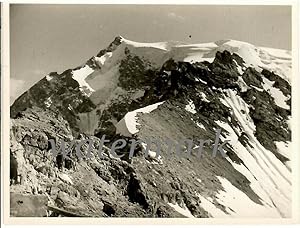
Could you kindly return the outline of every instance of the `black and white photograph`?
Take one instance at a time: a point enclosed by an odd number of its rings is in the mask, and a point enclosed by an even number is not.
[[[292,129],[299,128],[299,121],[295,120],[293,111],[297,109],[292,90],[298,73],[293,62],[298,43],[293,42],[293,5],[248,5],[120,4],[30,4],[10,3],[8,7],[9,43],[9,76],[5,75],[1,67],[2,80],[8,79],[9,93],[1,94],[2,99],[7,99],[7,107],[2,103],[1,114],[10,116],[6,126],[6,145],[1,145],[2,169],[4,160],[4,186],[7,190],[4,198],[9,206],[4,208],[12,221],[17,218],[42,218],[46,222],[54,218],[63,220],[67,217],[89,219],[111,218],[184,219],[200,223],[205,219],[226,219],[230,222],[240,219],[260,220],[267,219],[295,219],[294,207],[295,171],[298,149],[294,142]]]

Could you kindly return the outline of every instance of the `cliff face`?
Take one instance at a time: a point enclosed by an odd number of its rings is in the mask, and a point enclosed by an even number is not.
[[[166,217],[291,217],[291,188],[290,151],[291,132],[289,126],[291,111],[291,87],[289,83],[290,61],[289,53],[281,50],[254,47],[250,44],[230,40],[207,44],[184,45],[165,43],[137,43],[118,36],[109,46],[82,66],[59,74],[53,73],[49,74],[16,100],[11,108],[11,192],[26,197],[30,195],[47,196],[47,204],[58,209],[45,209],[46,215],[83,216]],[[148,143],[137,143],[133,158],[129,158],[130,140],[143,140],[150,138],[160,141],[161,156],[156,156],[160,149],[153,144],[147,157],[142,152]],[[54,139],[58,145],[64,140],[69,145],[75,140],[69,157],[53,156],[49,139]],[[74,148],[84,139],[93,139],[93,150],[91,158],[79,156]],[[124,139],[129,145],[116,151],[118,155],[126,154],[121,159],[112,157],[110,149],[116,139]],[[110,141],[105,144],[105,157],[98,157],[98,151],[103,134]],[[215,157],[212,153],[213,147],[224,144],[225,158],[219,151]],[[83,155],[89,146],[87,141],[81,148]],[[193,140],[191,151],[189,142],[182,142],[183,138]],[[170,149],[167,139],[174,141],[174,147]],[[176,154],[176,145],[180,145],[181,155]],[[239,205],[247,203],[248,211]],[[215,140],[219,129],[219,144]],[[18,211],[17,216],[22,214],[22,207]]]

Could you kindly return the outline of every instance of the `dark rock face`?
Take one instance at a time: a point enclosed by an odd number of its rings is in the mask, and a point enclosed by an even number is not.
[[[60,114],[69,122],[70,126],[74,132],[78,132],[79,130],[77,122],[78,118],[77,114],[79,113],[91,111],[96,108],[92,101],[79,90],[79,85],[77,81],[72,78],[71,70],[67,70],[60,75],[54,73],[48,74],[52,78],[49,82],[46,77],[42,79],[36,84],[18,98],[11,107],[11,117],[16,117],[20,111],[24,111],[26,108],[30,108],[36,106],[45,109],[49,109]]]
[[[256,126],[256,130],[255,135],[262,145],[274,153],[278,159],[284,162],[288,160],[288,159],[279,153],[277,151],[274,141],[291,141],[291,132],[288,126],[287,121],[290,111],[282,108],[276,105],[273,98],[265,91],[260,92],[254,89],[250,89],[245,92],[241,93],[241,97],[249,104],[253,107],[256,107],[250,109],[250,115],[254,122]],[[289,95],[292,93],[289,91]]]
[[[231,55],[231,53],[227,51],[222,52],[222,53],[218,52],[217,51],[216,56],[212,64],[210,64],[210,70],[212,71],[213,75],[212,79],[211,80],[211,84],[215,84],[215,87],[226,88],[232,88],[236,87],[236,82],[238,78],[238,72],[233,60],[234,60],[234,55]]]
[[[10,178],[11,182],[13,182],[17,183],[18,179],[18,164],[15,158],[15,157],[12,156],[12,154],[10,154]]]
[[[258,73],[255,69],[250,67],[249,69],[248,67],[242,76],[243,80],[245,81],[247,85],[251,86],[252,85],[262,89],[262,84],[261,86],[262,80],[261,74]]]
[[[151,68],[151,64],[149,61],[141,59],[141,58],[135,55],[133,57],[132,55],[128,49],[125,49],[126,57],[127,58],[122,59],[120,65],[119,70],[120,74],[119,81],[119,86],[125,89],[125,90],[136,89],[149,85],[153,79],[153,74],[155,74],[155,70]]]
[[[226,51],[217,53],[213,62],[191,63],[169,59],[158,69],[152,66],[151,62],[125,48],[124,52],[125,56],[118,65],[118,87],[125,91],[122,95],[112,100],[105,108],[95,105],[90,98],[81,91],[78,82],[72,78],[72,70],[68,70],[60,74],[50,73],[51,80],[44,78],[17,99],[11,108],[12,127],[11,132],[11,192],[18,194],[27,194],[40,197],[49,195],[48,216],[135,217],[184,217],[169,205],[176,204],[189,210],[194,217],[212,217],[209,213],[203,209],[198,194],[204,195],[217,202],[217,192],[222,190],[222,185],[217,177],[227,178],[232,185],[244,193],[255,203],[263,205],[262,199],[253,191],[247,178],[234,168],[231,162],[241,165],[245,164],[231,145],[226,145],[226,159],[219,154],[215,157],[211,157],[211,147],[205,146],[200,160],[197,154],[197,150],[193,148],[192,158],[161,155],[164,163],[160,164],[142,155],[142,144],[137,145],[133,158],[128,158],[129,145],[116,153],[125,155],[122,159],[112,158],[109,150],[113,140],[123,138],[128,142],[132,139],[139,139],[152,136],[159,139],[170,138],[178,143],[183,137],[195,140],[198,145],[203,138],[213,139],[219,122],[227,124],[239,132],[238,140],[244,146],[252,146],[247,133],[242,131],[242,126],[234,114],[233,109],[224,103],[228,91],[232,91],[249,106],[249,115],[255,126],[255,136],[262,146],[271,151],[283,163],[289,159],[278,152],[274,141],[291,141],[291,132],[286,121],[291,114],[290,110],[277,106],[271,94],[263,89],[263,76],[274,83],[274,87],[278,88],[285,96],[291,96],[291,88],[288,82],[268,70],[264,70],[260,73],[251,67],[246,68],[243,59],[237,55]],[[117,135],[114,121],[119,121],[129,112],[162,101],[166,102],[152,113],[140,117],[141,125],[139,133],[130,137]],[[96,112],[97,123],[93,134],[84,134],[79,127],[79,114]],[[62,140],[66,141],[67,147],[71,146],[71,141],[76,140],[67,159],[61,155],[53,156],[49,142],[52,138],[59,147]],[[92,139],[94,143],[91,158],[76,155],[75,147],[84,139]],[[117,37],[107,48],[99,52],[98,57],[115,50],[121,45],[122,37]],[[99,158],[98,153],[100,138],[104,135],[111,141],[105,144],[104,157]],[[195,107],[196,115],[186,111],[187,101],[191,101]],[[94,69],[101,69],[94,57],[86,63]],[[217,208],[227,214],[226,206],[215,203]],[[247,87],[245,92],[241,87],[240,80],[244,81]],[[237,65],[245,67],[242,75],[237,69]],[[222,128],[221,135],[224,139],[228,131]],[[82,155],[89,145],[86,143],[82,145]],[[131,96],[138,91],[142,91],[138,97]],[[162,151],[167,152],[167,145],[162,145]],[[197,127],[196,123],[202,123],[202,127]],[[238,110],[244,115],[246,110]],[[21,215],[22,211],[13,215]]]
[[[274,85],[274,86],[282,91],[284,95],[291,95],[291,87],[289,83],[285,80],[283,79],[279,76],[274,73],[264,69],[262,71],[262,75],[263,75],[268,79],[275,82]]]

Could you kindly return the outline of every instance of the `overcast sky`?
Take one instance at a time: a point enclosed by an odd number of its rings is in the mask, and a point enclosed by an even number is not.
[[[130,40],[144,42],[165,41],[172,40],[190,43],[198,43],[215,41],[223,39],[233,39],[245,41],[260,46],[288,49],[291,49],[291,8],[287,6],[177,6],[170,5],[166,6],[104,5],[12,5],[10,13],[11,49],[11,98],[14,99],[36,82],[50,72],[56,71],[60,73],[65,70],[80,65],[106,47],[118,34]]]

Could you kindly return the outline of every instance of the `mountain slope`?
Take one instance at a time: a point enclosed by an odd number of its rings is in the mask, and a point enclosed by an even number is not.
[[[140,43],[117,37],[111,44],[78,68],[67,70],[61,74],[50,73],[17,99],[11,107],[12,127],[11,159],[13,163],[11,191],[15,193],[48,195],[50,204],[75,213],[82,212],[81,216],[187,217],[291,217],[291,186],[290,149],[291,134],[289,123],[291,116],[291,57],[288,51],[256,47],[248,43],[230,40],[218,41],[214,43],[186,45],[165,42],[153,43]],[[55,139],[56,143],[63,139],[69,142],[75,138],[78,145],[82,139],[93,138],[95,151],[91,159],[78,157],[73,147],[71,158],[58,160],[52,156],[48,140]],[[121,138],[127,141],[151,138],[161,141],[161,156],[155,157],[160,148],[150,144],[150,153],[146,157],[142,154],[148,143],[139,143],[131,159],[129,155],[130,146],[117,150],[118,154],[127,154],[121,159],[111,158],[110,149],[113,141]],[[212,146],[219,128],[221,144],[227,140],[224,157],[219,152],[212,156],[212,147],[202,143],[207,138]],[[98,158],[96,149],[103,134],[108,138],[105,158]],[[175,146],[170,150],[166,139],[172,140]],[[175,153],[176,145],[182,145],[180,154]],[[181,140],[193,139],[193,145]],[[19,174],[22,178],[21,185],[17,184]],[[186,155],[191,146],[191,156]],[[242,201],[247,210],[239,205]],[[204,144],[203,154],[199,152]],[[87,141],[83,148],[89,147]]]

